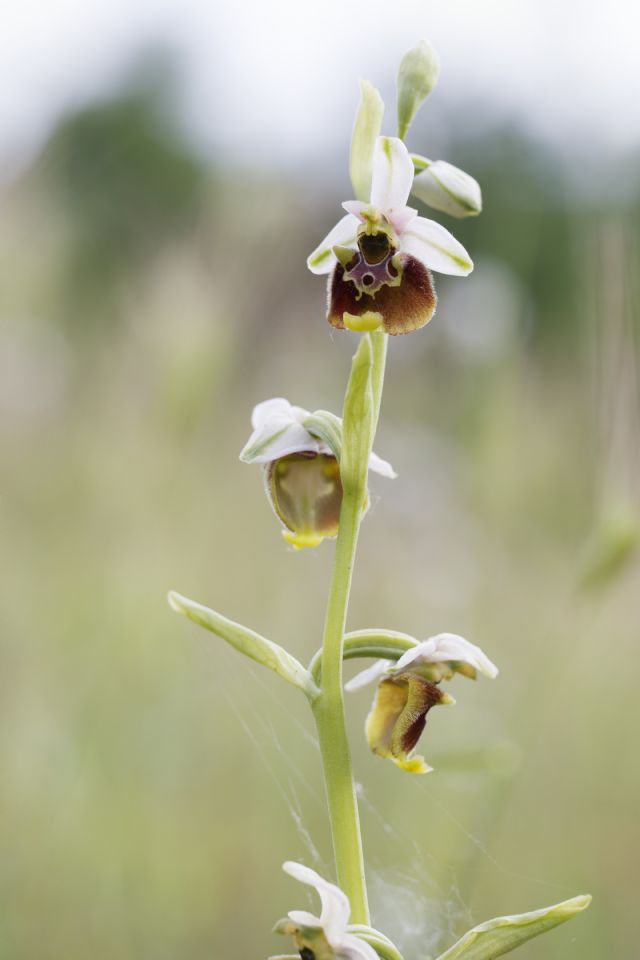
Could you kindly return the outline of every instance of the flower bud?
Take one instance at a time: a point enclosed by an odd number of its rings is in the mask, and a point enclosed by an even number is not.
[[[439,71],[439,59],[436,52],[424,39],[418,45],[407,52],[402,59],[399,68],[397,82],[397,99],[398,135],[400,139],[404,139],[419,108],[424,100],[435,87]]]
[[[411,190],[412,194],[433,208],[458,218],[478,215],[482,209],[481,189],[477,181],[462,170],[445,161],[435,161],[415,176]],[[423,163],[422,158],[417,158]]]

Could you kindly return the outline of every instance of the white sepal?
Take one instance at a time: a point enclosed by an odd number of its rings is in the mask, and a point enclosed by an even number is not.
[[[369,470],[389,479],[393,479],[397,478],[397,474],[390,463],[380,457],[372,451],[369,460]]]
[[[356,249],[357,230],[360,222],[357,217],[348,212],[332,229],[314,251],[307,257],[307,265],[310,271],[317,275],[330,273],[338,261],[333,251],[334,246],[340,246]]]
[[[400,139],[389,137],[379,137],[374,148],[371,196],[371,206],[385,214],[391,211],[398,211],[405,207],[410,193],[414,171],[413,164],[406,147]]]
[[[312,436],[301,423],[308,415],[308,411],[292,405],[284,398],[275,398],[263,402],[254,407],[252,415],[253,432],[240,454],[240,459],[247,463],[268,463],[290,454],[302,452],[331,453],[328,445]]]
[[[402,252],[415,257],[430,269],[440,273],[463,276],[468,275],[473,269],[473,263],[464,247],[455,239],[451,233],[435,221],[420,217],[415,217],[403,233],[401,246]]]
[[[417,666],[423,663],[450,662],[464,662],[492,679],[498,675],[498,668],[489,659],[480,648],[458,635],[447,633],[442,633],[419,643],[413,648],[405,652],[396,663],[392,670],[398,671]]]
[[[283,864],[283,870],[300,882],[315,888],[321,900],[321,914],[319,918],[313,918],[313,924],[308,923],[322,928],[329,942],[345,931],[350,915],[350,906],[348,898],[340,888],[328,882],[312,869],[296,862],[288,861]],[[297,911],[293,911],[288,914],[297,923],[296,916],[302,915],[310,919],[312,915]]]
[[[378,956],[374,948],[354,934],[348,933],[347,929],[350,913],[350,904],[348,898],[341,889],[325,880],[313,870],[299,863],[288,861],[283,864],[283,869],[290,875],[299,881],[315,888],[321,900],[321,914],[319,918],[305,911],[289,911],[289,918],[297,925],[322,929],[328,943],[334,952],[336,957],[342,960],[378,960]]]
[[[383,659],[375,662],[374,664],[357,674],[345,684],[345,691],[352,692],[362,688],[387,673],[392,665],[389,661]]]
[[[247,463],[269,463],[291,454],[307,452],[333,455],[340,461],[342,436],[342,421],[334,415],[322,410],[311,413],[305,409],[291,404],[284,398],[273,398],[255,405],[251,419],[253,432],[240,454],[240,460]],[[369,469],[389,479],[395,479],[397,475],[391,464],[372,452],[369,461]],[[314,426],[327,440],[322,439],[313,432]]]

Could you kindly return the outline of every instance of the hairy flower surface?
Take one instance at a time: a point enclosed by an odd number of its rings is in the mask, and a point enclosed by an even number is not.
[[[425,325],[434,314],[437,301],[430,271],[465,276],[473,269],[472,261],[464,248],[446,229],[436,222],[419,216],[416,210],[406,205],[413,184],[414,166],[406,147],[399,138],[378,137],[374,150],[370,203],[354,200],[343,203],[346,214],[308,258],[309,269],[315,274],[329,274],[328,319],[334,327],[361,330],[382,328],[389,334],[407,333]]]
[[[321,901],[321,915],[317,917],[306,911],[290,911],[287,918],[276,925],[276,932],[291,935],[303,960],[329,960],[334,957],[340,960],[378,960],[378,955],[371,945],[347,930],[351,911],[348,897],[339,887],[326,881],[313,870],[301,864],[289,861],[283,864],[283,869],[297,880],[316,889]]]
[[[285,398],[275,398],[256,405],[252,414],[253,431],[239,458],[245,462],[263,464],[265,472],[265,489],[272,508],[283,526],[283,537],[296,548],[316,546],[324,539],[337,536],[343,494],[339,463],[341,436],[341,420],[321,410],[313,414],[303,408],[291,405]],[[390,464],[372,452],[369,462],[369,469],[389,478],[397,476]],[[330,444],[321,435],[332,439]]]
[[[456,702],[447,694],[442,692],[439,683],[452,678],[456,672],[475,680],[478,671],[493,679],[498,675],[498,669],[479,648],[458,635],[443,633],[419,643],[404,653],[394,665],[390,666],[388,661],[381,659],[346,683],[346,689],[353,691],[379,678],[379,683],[374,703],[367,718],[365,730],[370,748],[375,754],[390,759],[403,770],[414,773],[426,773],[431,770],[422,757],[414,755],[413,751],[424,729],[428,712],[432,706]]]

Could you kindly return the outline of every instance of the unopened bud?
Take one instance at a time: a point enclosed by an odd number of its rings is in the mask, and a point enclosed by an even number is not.
[[[415,176],[412,188],[413,195],[435,209],[459,218],[478,215],[482,209],[482,199],[480,186],[475,179],[460,169],[445,161],[435,161]]]
[[[418,45],[407,52],[400,63],[397,80],[397,97],[398,137],[404,139],[418,110],[425,99],[436,85],[439,71],[439,59],[435,51],[424,39]]]

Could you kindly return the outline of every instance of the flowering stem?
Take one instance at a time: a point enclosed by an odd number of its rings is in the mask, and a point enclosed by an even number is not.
[[[350,590],[365,491],[357,485],[348,484],[344,492],[323,636],[321,693],[313,705],[318,732],[326,786],[338,884],[350,898],[352,923],[369,924],[369,917],[359,816],[345,721],[342,672],[343,647]],[[363,390],[370,388],[372,393],[372,428],[365,462],[360,464],[360,474],[366,479],[369,457],[379,413],[384,376],[387,336],[379,331],[371,334],[372,356],[371,376],[362,385]],[[347,417],[344,426],[348,429]]]

